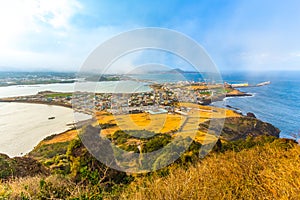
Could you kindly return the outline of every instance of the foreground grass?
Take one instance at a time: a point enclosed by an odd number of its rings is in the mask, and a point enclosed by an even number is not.
[[[161,178],[159,175],[137,179],[120,195],[121,199],[153,199],[157,200],[170,199],[300,199],[300,146],[289,147],[277,140],[272,143],[256,147],[238,152],[230,151],[220,154],[213,154],[194,166],[190,167],[186,170],[182,168],[178,168],[171,170],[169,176]]]
[[[223,147],[222,151],[212,153],[204,159],[187,165],[175,164],[156,173],[141,175],[134,175],[134,181],[124,184],[115,184],[107,190],[106,188],[100,185],[90,184],[86,182],[75,182],[68,176],[53,174],[49,176],[38,176],[13,179],[0,183],[0,198],[7,199],[144,199],[153,199],[157,200],[168,199],[300,199],[300,146],[290,141],[282,139],[277,139],[270,137],[264,137],[261,139],[255,139],[238,143],[229,143]]]
[[[56,175],[52,175],[47,177],[41,176],[29,177],[17,179],[9,182],[0,184],[0,199],[20,199],[25,200],[47,199],[102,199],[105,193],[100,187],[90,186],[92,185],[77,184],[68,178]]]

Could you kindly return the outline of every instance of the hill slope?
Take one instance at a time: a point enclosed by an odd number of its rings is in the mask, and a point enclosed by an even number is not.
[[[272,142],[261,146],[257,146],[237,152],[233,151],[227,151],[224,153],[215,153],[206,158],[202,161],[187,169],[179,168],[171,169],[167,177],[162,177],[157,174],[151,177],[144,177],[136,180],[120,195],[122,199],[151,199],[155,200],[174,199],[300,199],[300,146],[291,143],[286,140],[281,139],[277,139]]]
[[[194,140],[188,150],[176,162],[165,168],[155,172],[140,175],[124,173],[108,168],[94,158],[84,146],[78,137],[65,141],[52,143],[53,137],[49,137],[42,142],[29,154],[21,158],[9,158],[4,155],[0,155],[0,173],[2,180],[0,187],[0,198],[11,199],[131,199],[243,199],[300,199],[300,146],[292,140],[278,139],[279,130],[272,125],[250,117],[234,117],[226,119],[221,138],[213,150],[203,159],[199,159],[199,149],[202,145]],[[146,146],[145,150],[150,151],[154,150],[170,140],[172,136],[164,134],[158,134],[153,138],[144,141]],[[109,137],[130,151],[137,150],[126,143],[128,138],[127,133],[116,132]],[[199,130],[205,132],[210,122],[200,123]],[[114,138],[116,133],[118,137]]]

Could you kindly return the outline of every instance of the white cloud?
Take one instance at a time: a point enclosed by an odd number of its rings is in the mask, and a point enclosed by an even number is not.
[[[83,0],[0,0],[0,71],[2,66],[16,66],[27,68],[31,66],[38,67],[47,67],[51,69],[60,69],[64,66],[71,70],[78,69],[92,50],[105,40],[122,31],[147,25],[143,20],[138,20],[139,16],[129,20],[116,13],[100,15],[105,6],[118,6],[114,3],[93,2],[87,3]],[[150,24],[163,24],[176,30],[184,32],[199,42],[208,52],[212,58],[221,69],[233,69],[238,68],[245,69],[256,68],[281,69],[286,66],[292,69],[299,69],[300,57],[299,45],[300,46],[299,28],[300,21],[297,3],[290,4],[266,1],[240,1],[233,6],[219,10],[221,15],[206,16],[205,12],[201,10],[194,15],[189,17],[186,13],[180,14],[173,19],[173,13],[166,12],[167,20],[163,21],[156,18]],[[80,27],[72,21],[77,14],[82,14],[78,19],[84,26]],[[128,58],[121,66],[128,66],[133,65]],[[89,8],[95,6],[90,13]],[[102,24],[113,24],[112,26]]]
[[[39,61],[43,57],[45,66],[52,59],[56,60],[53,55],[43,55],[35,50],[35,46],[40,46],[44,43],[46,44],[44,48],[57,45],[61,42],[60,39],[66,37],[66,34],[72,27],[69,20],[83,7],[75,0],[28,0],[24,1],[20,0],[11,0],[9,1],[0,1],[0,59],[1,57],[0,66],[11,66],[15,65],[20,66],[35,65],[34,61]],[[37,62],[36,65],[40,67],[42,63]],[[35,44],[30,43],[34,40]]]
[[[297,52],[292,52],[289,54],[291,58],[295,58],[300,57],[300,52],[299,51]]]
[[[70,28],[70,26],[69,21],[72,16],[82,8],[82,5],[78,2],[74,0],[39,0],[40,1],[36,1],[36,11],[33,15],[34,18],[38,20],[51,25],[52,27],[57,28]]]

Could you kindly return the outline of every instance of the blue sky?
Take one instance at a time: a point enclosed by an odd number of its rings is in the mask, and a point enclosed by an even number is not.
[[[17,0],[5,1],[0,0],[0,70],[49,70],[72,71],[78,70],[84,61],[95,48],[104,41],[121,32],[136,28],[149,27],[160,27],[172,29],[179,31],[194,39],[205,48],[220,70],[300,70],[300,1],[264,0],[206,0],[184,1],[173,0],[157,1],[124,1],[108,0],[104,1],[90,0],[29,0],[25,1]]]

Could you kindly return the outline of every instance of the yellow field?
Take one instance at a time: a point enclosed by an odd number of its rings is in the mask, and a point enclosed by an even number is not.
[[[103,111],[99,112],[97,112],[96,115],[96,119],[97,119],[99,123],[103,124],[108,123],[114,123],[115,119],[115,117],[111,114],[107,112]]]
[[[121,115],[113,115],[104,111],[98,112],[96,114],[96,118],[99,124],[104,124],[108,123],[118,125],[113,127],[108,128],[101,131],[101,135],[107,135],[112,134],[118,130],[145,130],[152,131],[158,133],[166,133],[174,131],[179,131],[175,135],[189,136],[195,140],[202,143],[206,143],[209,141],[215,140],[214,136],[198,131],[198,124],[206,121],[212,118],[240,117],[241,115],[231,110],[223,109],[210,106],[204,106],[191,103],[180,103],[180,106],[191,108],[192,109],[188,112],[188,116],[184,116],[179,114],[162,114],[152,115],[148,113],[144,113]],[[76,130],[71,130],[63,133],[56,136],[51,140],[43,141],[43,144],[50,144],[52,143],[69,141],[76,137],[78,133]]]
[[[188,131],[182,131],[176,134],[175,136],[189,137],[193,139],[195,141],[204,145],[207,144],[214,142],[215,142],[219,139],[216,136],[208,134],[205,132],[204,132],[197,130],[190,130]]]
[[[116,116],[116,123],[119,127],[120,129],[125,130],[145,130],[163,133],[166,133],[175,130],[179,129],[185,119],[185,117],[178,114],[161,114],[153,115],[146,113],[138,113],[140,114],[120,115]]]
[[[193,90],[206,90],[219,88],[223,88],[223,85],[217,84],[219,85],[207,85],[209,86],[205,85],[193,85],[181,87],[182,89]]]
[[[193,86],[188,86],[184,87],[185,89],[192,90],[208,90],[208,87],[203,85],[199,86],[200,85],[191,85]]]

